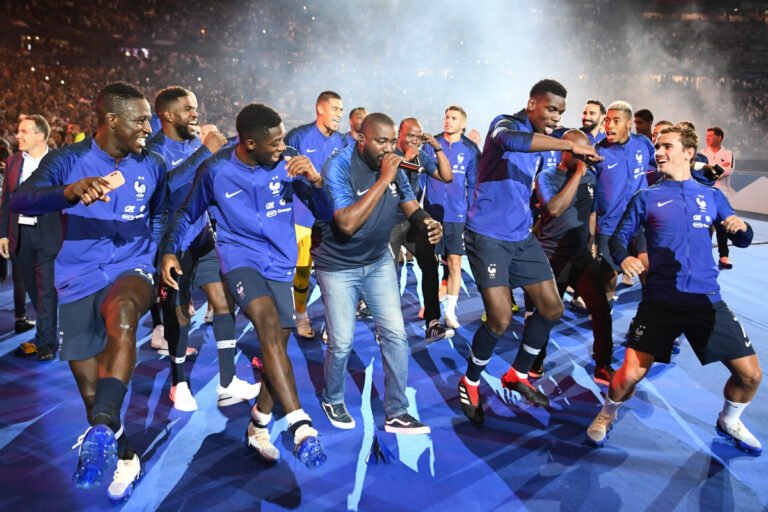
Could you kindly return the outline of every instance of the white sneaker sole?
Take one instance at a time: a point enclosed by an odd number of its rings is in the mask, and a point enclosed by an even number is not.
[[[416,427],[412,428],[404,427],[400,427],[385,425],[385,431],[391,433],[406,435],[413,435],[430,434],[432,429],[428,426]]]

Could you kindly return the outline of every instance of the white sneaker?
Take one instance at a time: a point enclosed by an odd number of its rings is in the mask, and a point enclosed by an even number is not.
[[[265,461],[273,463],[279,460],[280,456],[280,452],[279,451],[270,440],[270,434],[268,429],[256,427],[252,422],[249,422],[246,434],[246,444],[256,450],[256,451]]]
[[[152,348],[156,350],[160,349],[164,347],[167,353],[168,344],[164,337],[164,325],[158,325],[153,328],[151,340],[150,344]]]
[[[312,339],[315,337],[315,333],[311,324],[309,317],[307,316],[300,317],[297,315],[295,323],[298,336],[308,339]]]
[[[592,422],[588,428],[587,431],[588,440],[594,445],[598,447],[602,447],[606,443],[608,435],[613,426],[613,423],[615,419],[615,415],[611,415],[600,410],[600,412]]]
[[[133,458],[129,460],[118,460],[112,481],[107,490],[107,493],[110,500],[117,503],[127,500],[131,495],[138,480],[142,477],[143,473],[138,455],[134,454]]]
[[[747,428],[740,419],[728,424],[722,421],[722,415],[719,415],[716,425],[716,431],[722,437],[737,448],[753,456],[759,456],[762,452],[762,446],[760,442]]]
[[[461,326],[460,325],[456,316],[454,315],[444,314],[444,323],[448,328],[453,329],[457,329]]]
[[[204,316],[204,323],[208,324],[212,323],[214,314],[214,312],[213,308],[209,304],[206,312]]]
[[[170,399],[174,404],[174,408],[180,411],[187,412],[192,412],[198,409],[196,400],[191,392],[187,382],[182,382],[177,385],[171,387],[169,395]]]
[[[229,385],[225,388],[218,386],[218,406],[221,407],[233,405],[240,402],[252,400],[258,396],[261,387],[261,383],[256,383],[252,384],[245,381],[241,380],[235,376]]]

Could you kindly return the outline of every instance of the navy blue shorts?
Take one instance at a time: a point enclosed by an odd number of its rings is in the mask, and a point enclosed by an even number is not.
[[[524,240],[517,242],[503,241],[467,230],[465,236],[467,254],[472,272],[478,288],[489,288],[499,286],[507,286],[515,288],[550,280],[554,278],[550,264],[537,239],[531,234]]]
[[[442,222],[443,232],[443,236],[436,246],[436,253],[444,256],[451,255],[463,255],[467,252],[465,250],[464,235],[465,223],[461,222]]]
[[[112,286],[122,278],[129,276],[137,276],[143,278],[153,293],[155,288],[151,274],[141,271],[132,270],[121,273],[112,284],[90,295],[76,301],[59,305],[59,337],[61,345],[60,360],[77,361],[89,359],[103,352],[106,345],[106,329],[101,312],[102,305]]]
[[[179,292],[177,295],[176,306],[185,305],[191,303],[193,290],[212,283],[222,282],[222,278],[220,272],[220,264],[215,249],[210,249],[209,251],[201,255],[189,250],[177,253],[177,257],[180,263],[182,274],[178,279],[179,287]]]
[[[271,297],[275,305],[282,328],[294,328],[294,309],[292,287],[292,282],[275,281],[264,278],[256,269],[249,267],[239,267],[228,272],[224,277],[236,303],[244,313],[251,301],[266,296]]]
[[[673,346],[674,340],[682,334],[686,336],[700,362],[704,365],[719,361],[728,361],[755,354],[752,344],[740,322],[723,301],[714,304],[694,305],[683,305],[668,303],[656,300],[644,300],[639,305],[628,344],[634,350],[652,355],[657,362],[669,363]]]
[[[609,266],[615,272],[621,273],[621,262],[615,262],[610,253],[609,241],[612,235],[599,233],[596,235],[598,260],[601,264]],[[643,230],[639,229],[632,238],[628,247],[629,253],[633,256],[643,253],[647,253],[647,245]]]

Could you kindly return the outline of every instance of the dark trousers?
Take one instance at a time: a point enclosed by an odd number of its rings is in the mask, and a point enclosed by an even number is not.
[[[390,236],[390,250],[394,259],[395,268],[398,268],[400,250],[403,245],[414,254],[422,273],[421,286],[425,309],[424,314],[424,320],[427,326],[433,320],[439,320],[441,314],[439,296],[438,262],[435,253],[435,246],[429,243],[426,235],[410,225],[407,221],[395,224]]]
[[[26,288],[23,279],[21,271],[18,264],[12,263],[12,269],[13,287],[14,311],[16,319],[21,319],[26,317]]]
[[[593,358],[598,365],[609,365],[612,359],[613,349],[611,307],[606,297],[603,278],[598,264],[588,252],[582,256],[569,260],[550,260],[561,298],[562,298],[568,285],[573,287],[576,293],[583,298],[588,311],[592,317],[592,325],[594,338],[593,347]]]
[[[729,252],[728,243],[727,233],[724,227],[720,223],[715,223],[715,230],[718,247],[719,257],[721,258],[729,256]]]
[[[37,226],[19,225],[19,239],[16,252],[12,256],[13,265],[19,269],[25,287],[30,297],[37,314],[37,326],[36,343],[39,347],[48,346],[55,351],[57,342],[57,312],[58,305],[57,294],[54,284],[54,264],[57,254],[46,251],[43,244],[43,234]]]

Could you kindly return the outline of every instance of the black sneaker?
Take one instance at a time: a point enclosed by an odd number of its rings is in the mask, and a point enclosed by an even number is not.
[[[56,356],[56,352],[54,348],[47,346],[43,346],[41,347],[37,347],[37,360],[42,362],[54,360]]]
[[[601,365],[595,367],[593,379],[595,383],[602,385],[609,386],[612,378],[615,371],[610,365]]]
[[[425,341],[429,343],[441,340],[447,338],[451,338],[455,335],[455,331],[449,328],[447,329],[440,324],[438,320],[432,320],[429,327],[426,329],[425,336]]]
[[[348,412],[344,403],[330,404],[322,402],[322,408],[332,425],[340,429],[353,429],[355,426],[355,421]]]
[[[15,327],[14,329],[16,334],[24,333],[36,327],[36,322],[27,318],[22,318],[20,319],[16,319],[15,323]]]
[[[385,421],[385,431],[387,432],[407,435],[428,434],[432,431],[429,426],[423,424],[411,416],[407,412],[401,415],[393,418],[387,418]]]
[[[459,380],[458,389],[460,402],[462,406],[462,410],[467,418],[473,423],[479,425],[483,423],[484,419],[484,413],[479,392],[479,386],[473,386],[466,382],[466,375]]]
[[[501,383],[507,389],[518,392],[532,404],[538,407],[549,407],[549,401],[548,397],[535,388],[529,381],[527,378],[520,379],[514,370],[510,369],[506,374],[502,376]]]
[[[360,300],[358,306],[356,313],[358,317],[363,318],[370,318],[372,317],[372,313],[363,300]]]

